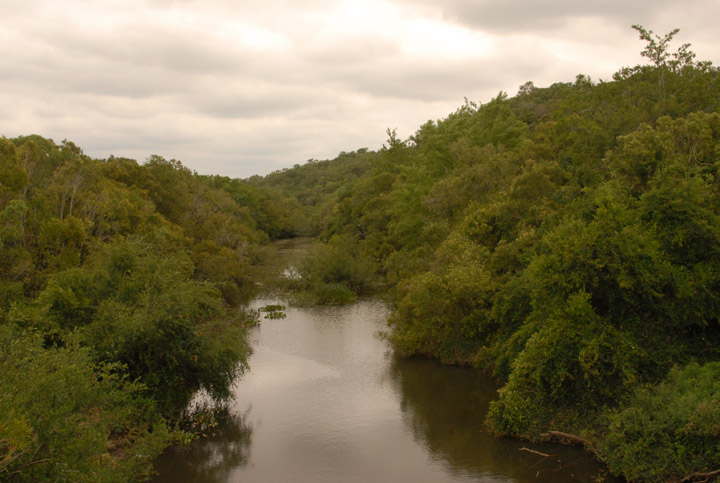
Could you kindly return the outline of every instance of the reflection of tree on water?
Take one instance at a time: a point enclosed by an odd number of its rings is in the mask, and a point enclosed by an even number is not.
[[[218,425],[211,429],[207,437],[193,442],[188,447],[170,447],[155,463],[155,467],[160,474],[152,481],[161,482],[222,482],[227,481],[230,474],[236,468],[246,465],[249,459],[252,440],[253,429],[247,422],[247,417],[251,409],[250,406],[243,414],[235,414],[226,410],[218,418]]]
[[[390,370],[394,386],[400,397],[404,421],[410,427],[417,442],[425,447],[433,458],[444,462],[452,473],[459,475],[477,476],[481,475],[500,480],[512,479],[518,481],[548,482],[567,481],[592,481],[601,470],[590,455],[577,449],[553,445],[531,445],[527,442],[506,438],[494,438],[485,431],[484,420],[490,401],[496,397],[497,387],[492,380],[473,369],[445,366],[431,360],[393,358]],[[555,457],[545,457],[525,451],[520,451],[524,446]]]

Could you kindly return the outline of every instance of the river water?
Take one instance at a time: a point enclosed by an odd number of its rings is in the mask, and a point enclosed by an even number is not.
[[[602,470],[586,452],[555,445],[535,445],[512,439],[491,437],[484,431],[483,420],[489,402],[497,395],[494,383],[473,369],[443,366],[426,359],[398,359],[377,333],[385,329],[388,307],[378,299],[365,299],[346,306],[300,308],[288,307],[284,319],[263,319],[251,334],[254,347],[249,370],[235,386],[235,399],[230,408],[231,417],[217,428],[215,435],[184,448],[172,448],[156,462],[159,482],[453,482],[540,482],[593,481]],[[270,298],[258,298],[252,303],[255,308],[282,301]],[[549,455],[543,456],[525,449]]]

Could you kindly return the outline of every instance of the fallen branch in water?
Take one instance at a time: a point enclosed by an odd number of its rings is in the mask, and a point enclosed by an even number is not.
[[[535,454],[545,457],[549,457],[558,456],[556,455],[552,455],[543,453],[538,451],[523,447],[524,448],[520,448],[519,451],[526,451]]]
[[[558,431],[549,431],[540,435],[545,437],[550,436],[554,436],[563,438],[580,443],[585,446],[589,448],[590,444],[588,440],[584,438],[566,433]]]
[[[680,481],[680,483],[690,482],[696,478],[706,478],[700,481],[709,482],[715,477],[720,476],[720,469],[714,471],[706,473],[694,473],[687,476]]]

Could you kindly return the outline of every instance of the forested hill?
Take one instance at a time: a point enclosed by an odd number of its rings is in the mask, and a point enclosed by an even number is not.
[[[331,217],[337,203],[338,197],[342,197],[358,179],[368,176],[380,155],[375,152],[370,152],[365,148],[350,152],[343,152],[334,159],[321,161],[312,159],[301,165],[296,164],[293,168],[274,172],[264,177],[254,176],[248,179],[248,183],[261,188],[267,188],[283,194],[285,199],[298,201],[301,213],[300,218],[304,224],[296,227],[295,232],[315,236],[324,229],[323,223]],[[300,215],[296,208],[296,216]]]
[[[608,81],[595,82],[582,74],[573,81],[539,89],[527,82],[513,98],[502,93],[483,105],[468,102],[442,120],[426,122],[406,141],[391,132],[381,153],[360,153],[373,164],[330,192],[313,181],[341,170],[340,163],[303,166],[265,178],[262,183],[297,195],[301,201],[324,199],[330,208],[317,211],[323,243],[307,261],[304,275],[315,283],[361,290],[379,282],[388,284],[395,297],[389,337],[398,353],[433,357],[448,363],[472,365],[493,374],[504,384],[487,420],[495,433],[582,443],[607,463],[611,471],[633,480],[702,480],[720,468],[720,73],[710,62],[698,62],[687,44],[672,52],[669,45],[676,31],[662,38],[637,26],[649,64],[622,68]]]

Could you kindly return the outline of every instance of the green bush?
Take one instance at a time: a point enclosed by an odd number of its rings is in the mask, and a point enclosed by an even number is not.
[[[316,244],[303,262],[299,271],[303,278],[315,284],[334,285],[341,284],[350,289],[357,292],[369,289],[374,283],[375,264],[371,259],[349,245],[353,243],[349,237],[334,237],[328,244]]]
[[[84,266],[55,273],[50,278],[46,287],[33,302],[17,305],[9,311],[8,318],[20,326],[44,334],[47,344],[63,345],[76,332],[98,362],[121,363],[123,373],[133,380],[142,382],[164,415],[172,417],[182,411],[194,392],[202,388],[218,400],[229,396],[231,383],[245,364],[249,349],[245,339],[246,327],[244,316],[232,313],[223,303],[219,291],[209,283],[202,283],[191,279],[193,265],[186,253],[157,254],[154,246],[140,239],[119,241],[104,246],[91,256]]]
[[[720,362],[712,362],[701,366],[695,363],[682,367],[674,367],[662,383],[652,386],[648,385],[635,390],[627,405],[611,413],[609,430],[600,446],[611,472],[623,475],[634,481],[664,481],[680,479],[693,473],[706,473],[720,469]]]
[[[499,433],[532,437],[549,429],[567,429],[565,425],[573,419],[583,421],[578,415],[599,412],[607,405],[615,404],[618,394],[635,382],[636,376],[633,362],[637,352],[624,334],[603,322],[594,312],[587,293],[581,292],[569,297],[565,305],[543,320],[535,324],[536,332],[530,336],[524,348],[514,360],[508,382],[499,392],[501,397],[491,404],[488,419],[493,429]]]
[[[317,283],[311,285],[305,290],[296,294],[294,301],[299,305],[311,306],[312,305],[343,305],[351,302],[356,299],[356,294],[342,283],[329,284],[321,283]]]
[[[151,473],[153,460],[167,445],[170,439],[168,430],[151,400],[144,397],[143,386],[118,375],[118,365],[95,365],[89,351],[72,344],[64,348],[44,349],[39,338],[13,336],[6,326],[0,335],[0,417],[0,479],[11,478],[16,481],[103,482],[139,480]]]
[[[391,340],[398,351],[405,355],[421,355],[438,357],[442,362],[468,364],[473,360],[479,348],[486,340],[490,326],[489,313],[494,287],[494,281],[484,262],[484,251],[473,246],[465,237],[452,235],[441,247],[436,254],[437,259],[433,271],[415,276],[405,285],[403,295],[389,321],[392,328]]]

